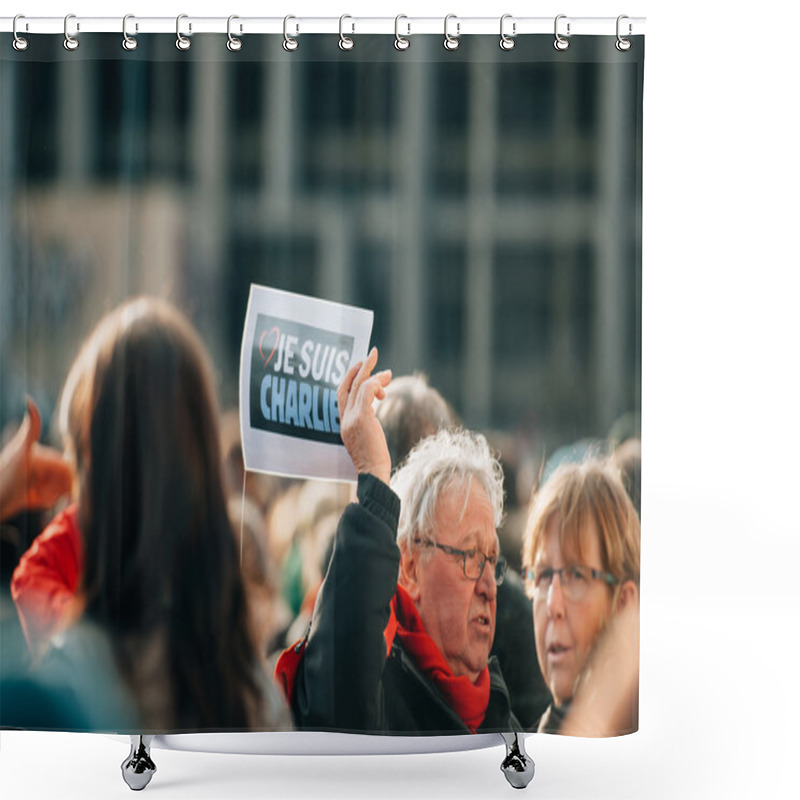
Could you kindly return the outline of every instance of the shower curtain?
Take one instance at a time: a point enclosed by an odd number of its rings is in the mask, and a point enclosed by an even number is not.
[[[445,36],[403,36],[348,35],[243,35],[238,49],[225,34],[194,34],[189,48],[176,47],[176,34],[141,34],[134,49],[121,48],[121,34],[82,33],[74,50],[59,35],[31,36],[27,49],[14,49],[12,33],[0,36],[0,419],[8,483],[13,448],[41,416],[41,446],[64,455],[72,480],[49,500],[2,506],[2,725],[30,729],[132,731],[286,730],[300,726],[292,684],[303,664],[309,629],[353,485],[244,470],[238,370],[252,285],[372,311],[371,344],[394,377],[416,376],[440,393],[458,426],[484,434],[503,467],[505,502],[496,551],[508,562],[492,618],[491,656],[520,729],[603,735],[632,732],[638,725],[638,613],[612,625],[624,584],[634,582],[638,604],[638,548],[629,573],[614,573],[604,552],[554,558],[541,548],[524,555],[536,499],[566,467],[594,461],[613,466],[634,512],[638,543],[641,388],[641,189],[644,37],[621,50],[614,35],[572,37],[564,48],[549,35],[521,35],[500,47],[498,35],[456,35],[455,21]],[[141,296],[166,300],[197,335],[211,365],[218,437],[192,426],[199,448],[220,462],[218,479],[238,571],[220,583],[240,588],[221,598],[226,647],[252,642],[259,668],[234,678],[239,662],[210,636],[177,672],[170,658],[178,583],[190,618],[227,555],[199,557],[208,541],[120,540],[115,575],[100,567],[105,538],[83,536],[98,521],[100,500],[89,489],[90,447],[112,448],[111,440],[91,440],[102,413],[93,406],[79,425],[65,385],[82,346],[107,313]],[[214,662],[234,698],[242,680],[263,711],[216,718],[175,685],[194,681],[193,664]],[[127,457],[108,481],[135,536],[154,505],[135,511],[139,474]],[[595,686],[617,715],[579,714],[581,685]],[[562,593],[576,623],[537,638]],[[135,379],[152,394],[155,409],[167,383],[145,372]],[[587,598],[582,582],[603,597],[604,610],[580,617]],[[163,430],[164,452],[191,446],[173,429]],[[130,409],[105,432],[132,426]],[[183,491],[185,481],[165,468],[163,479]],[[147,570],[168,576],[150,591]],[[132,461],[159,458],[150,447]]]

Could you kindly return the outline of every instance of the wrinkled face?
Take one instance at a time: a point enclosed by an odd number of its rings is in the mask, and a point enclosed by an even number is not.
[[[560,578],[554,576],[550,589],[542,594],[534,593],[533,608],[537,654],[541,671],[558,707],[572,698],[576,682],[585,665],[596,639],[612,612],[613,591],[599,579],[591,581],[584,598],[579,603],[565,598]],[[558,534],[559,518],[556,514],[548,523],[543,544],[535,558],[534,567],[547,566],[557,569],[572,563],[603,570],[598,532],[593,525],[587,540],[586,551],[581,559],[576,553],[562,553]]]
[[[491,564],[486,563],[479,581],[468,580],[464,575],[461,559],[433,547],[415,547],[411,553],[404,553],[403,584],[415,602],[426,630],[456,676],[465,675],[474,681],[487,664],[495,629],[497,589]],[[496,557],[500,549],[494,523],[493,507],[483,487],[473,479],[466,497],[464,487],[450,487],[442,493],[436,505],[434,537],[438,543],[462,550],[479,549],[487,556]]]

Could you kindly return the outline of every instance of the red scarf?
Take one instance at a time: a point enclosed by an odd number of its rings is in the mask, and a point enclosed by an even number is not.
[[[388,657],[395,635],[420,668],[434,684],[471,732],[475,733],[484,720],[490,696],[490,679],[488,667],[484,667],[474,685],[467,676],[455,676],[431,638],[426,632],[414,602],[405,590],[399,584],[391,602],[391,613],[384,635]],[[304,654],[306,640],[302,639],[282,653],[276,665],[275,677],[281,686],[289,703],[292,699],[297,671]]]
[[[396,620],[396,636],[417,665],[434,684],[471,732],[475,733],[484,720],[490,696],[490,679],[488,667],[484,667],[475,683],[466,676],[455,676],[436,645],[427,633],[414,603],[405,589],[398,585],[397,591],[392,600],[392,618]]]

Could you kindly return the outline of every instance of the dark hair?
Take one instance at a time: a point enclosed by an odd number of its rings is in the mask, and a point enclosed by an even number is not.
[[[101,321],[83,347],[67,378],[62,407],[75,451],[79,480],[79,520],[84,539],[85,563],[82,582],[87,617],[103,626],[110,636],[118,665],[135,696],[142,696],[142,675],[137,681],[137,665],[154,646],[167,681],[165,721],[180,729],[244,729],[252,726],[252,710],[259,707],[261,690],[257,675],[257,658],[248,630],[245,597],[223,491],[217,414],[210,363],[200,340],[190,323],[167,302],[143,297],[120,306]],[[142,709],[144,725],[153,724],[146,708]]]

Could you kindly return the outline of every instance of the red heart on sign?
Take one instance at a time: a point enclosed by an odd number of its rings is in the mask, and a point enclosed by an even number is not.
[[[269,331],[262,332],[259,342],[259,353],[262,359],[264,359],[264,367],[265,369],[273,356],[277,348],[280,336],[279,328],[277,325],[272,327]],[[272,347],[272,349],[268,356],[264,356],[263,346],[264,338],[268,335],[275,333],[275,341]]]

